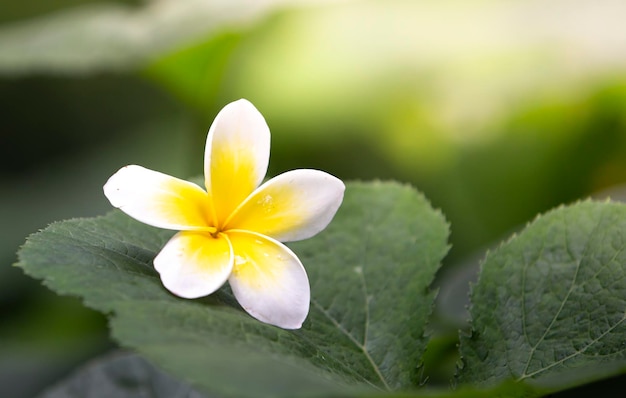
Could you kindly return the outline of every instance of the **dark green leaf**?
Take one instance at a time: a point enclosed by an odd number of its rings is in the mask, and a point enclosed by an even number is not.
[[[19,254],[19,265],[30,275],[44,280],[46,285],[59,293],[82,296],[88,306],[111,314],[112,335],[124,346],[135,348],[149,359],[208,393],[215,392],[228,396],[318,396],[371,393],[394,389],[409,389],[417,386],[419,362],[427,341],[424,333],[434,294],[427,289],[447,249],[448,227],[441,214],[433,210],[423,196],[408,187],[390,183],[348,184],[344,203],[331,225],[315,238],[291,245],[309,272],[312,289],[312,306],[308,319],[300,331],[287,331],[263,324],[251,318],[237,306],[227,288],[205,299],[185,300],[174,297],[163,288],[150,262],[173,233],[143,225],[116,211],[104,217],[56,223],[29,238]]]
[[[510,379],[556,391],[611,376],[626,371],[626,235],[626,206],[618,203],[585,202],[558,209],[538,218],[520,234],[486,257],[480,278],[471,295],[472,332],[461,339],[461,353],[463,357],[463,367],[459,372],[459,381],[489,386]]]
[[[311,320],[308,331],[316,338],[318,348],[328,345],[328,352],[341,352],[344,365],[358,371],[368,382],[385,389],[406,388],[417,384],[417,370],[427,342],[424,332],[435,296],[428,288],[447,250],[448,228],[441,214],[433,211],[426,200],[409,188],[377,183],[351,185],[341,211],[327,232],[314,239],[291,245],[308,267],[313,288]]]
[[[141,357],[130,353],[118,352],[101,357],[91,361],[81,367],[67,378],[57,383],[40,394],[37,398],[74,398],[78,397],[103,398],[219,398],[215,395],[204,395],[194,390],[187,384],[178,380],[163,372]],[[520,385],[508,382],[490,389],[483,389],[465,388],[457,390],[422,390],[418,392],[401,392],[385,394],[385,398],[479,398],[516,397],[533,396],[533,391],[529,388],[520,388]],[[364,394],[359,398],[381,397],[380,394]]]

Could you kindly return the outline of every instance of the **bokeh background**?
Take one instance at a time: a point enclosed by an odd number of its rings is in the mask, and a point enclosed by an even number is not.
[[[542,211],[589,196],[622,198],[626,176],[626,7],[624,0],[445,0],[441,1],[155,0],[98,1],[94,0],[20,0],[0,4],[0,397],[30,397],[82,362],[116,346],[108,338],[104,317],[83,307],[77,299],[56,296],[14,267],[15,253],[27,235],[56,220],[103,214],[111,208],[102,194],[102,184],[121,166],[134,163],[184,178],[201,174],[204,140],[213,117],[226,103],[243,97],[252,101],[266,118],[274,136],[269,175],[295,168],[321,168],[345,180],[393,179],[412,184],[423,192],[450,220],[453,247],[436,284],[441,288],[433,330],[435,338],[424,371],[433,383],[447,383],[454,370],[456,330],[466,325],[465,303],[468,289],[484,251],[520,228]]]

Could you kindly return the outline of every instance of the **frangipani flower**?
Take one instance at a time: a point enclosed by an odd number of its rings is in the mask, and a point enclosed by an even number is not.
[[[154,260],[155,269],[159,272],[163,285],[175,295],[185,298],[197,298],[211,294],[228,281],[237,300],[248,313],[261,321],[288,329],[299,328],[309,312],[310,291],[307,275],[298,257],[281,242],[301,240],[315,235],[328,225],[342,202],[345,186],[340,180],[322,171],[303,169],[286,172],[260,185],[266,173],[269,160],[270,132],[264,118],[250,102],[243,99],[229,104],[220,111],[209,130],[205,149],[204,168],[206,191],[195,184],[135,165],[126,166],[113,175],[104,186],[104,192],[111,204],[137,220],[156,227],[180,231],[171,238]]]

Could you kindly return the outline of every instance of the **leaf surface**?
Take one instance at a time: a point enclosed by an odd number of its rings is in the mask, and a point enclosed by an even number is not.
[[[30,237],[19,253],[19,266],[58,293],[82,296],[87,306],[110,314],[111,333],[124,346],[134,348],[157,365],[184,379],[206,393],[247,397],[376,394],[382,391],[415,388],[418,382],[418,368],[427,340],[424,333],[435,295],[428,288],[447,249],[448,226],[441,214],[433,210],[423,196],[411,188],[392,183],[349,183],[343,204],[330,226],[317,237],[290,245],[306,266],[312,289],[311,313],[301,330],[288,331],[263,324],[251,318],[239,308],[227,287],[204,299],[186,300],[175,297],[164,290],[151,261],[173,233],[136,222],[117,210],[103,217],[59,222]]]
[[[222,398],[217,395],[205,395],[194,390],[187,384],[178,380],[163,372],[141,357],[133,353],[115,352],[92,360],[81,367],[72,374],[41,393],[37,398],[72,398],[88,396],[90,398],[134,398],[138,397],[153,398]],[[454,390],[425,390],[406,392],[392,392],[384,394],[362,394],[360,398],[384,397],[389,398],[504,398],[532,396],[537,396],[530,388],[509,382],[489,389],[466,388]]]
[[[508,378],[553,391],[561,390],[624,372],[626,365],[626,205],[608,202],[602,203],[588,201],[558,209],[538,218],[517,236],[486,257],[479,279],[471,295],[472,330],[470,335],[461,336],[461,350],[463,365],[459,372],[459,381],[490,386]]]

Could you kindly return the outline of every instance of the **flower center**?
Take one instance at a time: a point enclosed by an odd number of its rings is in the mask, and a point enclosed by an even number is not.
[[[202,232],[206,233],[212,237],[212,238],[217,239],[222,231],[222,229],[217,227],[207,227],[203,229]]]

